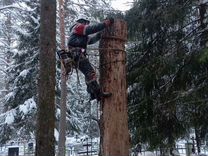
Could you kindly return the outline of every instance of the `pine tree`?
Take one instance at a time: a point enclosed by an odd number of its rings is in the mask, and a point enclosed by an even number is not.
[[[22,29],[16,29],[14,34],[18,36],[16,43],[18,43],[17,50],[14,51],[12,59],[13,59],[12,63],[8,69],[8,74],[10,75],[9,80],[9,91],[5,98],[5,103],[8,108],[8,114],[10,111],[14,111],[14,120],[13,124],[7,126],[11,129],[11,135],[15,138],[20,132],[24,137],[28,138],[35,137],[30,135],[35,133],[34,132],[35,111],[36,105],[34,104],[37,98],[37,73],[38,69],[37,62],[38,64],[39,36],[39,11],[38,5],[36,0],[34,0],[33,3],[29,2],[25,2],[27,6],[34,10],[25,15],[19,17],[23,22],[21,26]],[[26,111],[24,107],[28,107]],[[4,130],[2,135],[5,135]]]
[[[191,2],[187,3],[180,1],[167,1],[163,2],[155,0],[149,0],[145,1],[136,2],[134,6],[127,14],[126,18],[129,22],[129,30],[133,41],[131,50],[129,53],[129,86],[130,90],[129,95],[129,105],[130,127],[131,127],[135,143],[141,142],[149,144],[151,148],[164,147],[171,147],[175,145],[175,140],[185,133],[185,129],[184,126],[180,120],[177,112],[178,108],[178,104],[179,94],[175,94],[185,86],[184,81],[177,81],[179,78],[184,68],[184,62],[185,64],[189,61],[185,58],[188,52],[188,48],[183,39],[186,36],[183,28],[187,17],[191,7]]]
[[[194,0],[190,1],[165,1],[150,0],[144,1],[136,2],[134,6],[127,14],[126,18],[129,23],[129,27],[130,37],[133,42],[130,43],[129,58],[129,71],[128,75],[129,81],[129,107],[130,125],[135,145],[139,141],[149,144],[151,148],[162,147],[168,146],[169,147],[173,146],[176,139],[180,137],[185,137],[190,130],[194,128],[197,132],[196,136],[199,136],[196,142],[200,142],[199,138],[203,138],[207,130],[207,124],[206,120],[207,116],[205,112],[207,109],[207,101],[205,97],[207,96],[207,82],[205,74],[207,70],[206,47],[204,43],[206,43],[206,33],[207,23],[203,20],[207,11],[205,5]]]
[[[2,89],[1,94],[0,92],[1,98],[1,100],[6,95],[9,89],[8,78],[9,76],[7,72],[7,68],[8,68],[11,61],[11,57],[12,55],[14,38],[16,38],[13,35],[14,31],[12,28],[13,24],[12,22],[14,19],[14,15],[13,17],[12,13],[7,10],[3,10],[5,16],[2,17],[1,22],[1,50],[2,48],[1,54],[2,58],[6,58],[1,60],[1,71],[4,71],[2,72],[1,73]],[[11,0],[3,0],[2,3],[2,7],[9,6],[7,5],[12,5],[14,2]],[[2,113],[6,111],[7,109],[4,104],[3,100],[2,100],[1,101],[1,111]]]

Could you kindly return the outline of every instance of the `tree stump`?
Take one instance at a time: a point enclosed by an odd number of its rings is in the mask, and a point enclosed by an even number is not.
[[[101,108],[102,110],[100,126],[101,134],[101,146],[100,155],[105,156],[129,156],[129,136],[128,127],[127,104],[127,95],[126,72],[126,61],[125,42],[127,39],[127,25],[125,21],[121,20],[115,20],[114,24],[103,32],[101,41],[100,42],[100,83],[103,90],[110,92],[113,94],[110,98],[103,99],[101,102]]]

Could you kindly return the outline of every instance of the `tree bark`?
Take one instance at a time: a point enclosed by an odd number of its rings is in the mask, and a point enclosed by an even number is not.
[[[201,152],[201,140],[199,132],[200,132],[195,126],[195,133],[196,141],[197,151],[199,155]]]
[[[206,14],[207,16],[208,11],[208,7],[206,3],[202,0],[199,0],[199,13],[200,23],[200,27],[202,32],[200,36],[200,44],[201,48],[205,48],[206,47],[207,49],[208,45],[208,32],[207,28],[208,26],[206,21],[207,19]]]
[[[61,97],[60,112],[61,110],[59,125],[59,133],[58,150],[58,156],[65,156],[65,152],[66,130],[66,106],[67,88],[66,84],[67,78],[65,74],[64,75],[65,70],[63,66],[64,65],[61,65],[61,69],[62,73],[61,78]],[[60,29],[61,47],[61,49],[65,49],[65,21],[64,23],[65,17],[64,4],[64,0],[59,0],[59,13]]]
[[[112,97],[101,100],[101,107],[102,111],[100,127],[101,133],[101,146],[100,155],[105,156],[129,156],[129,135],[128,128],[127,105],[127,96],[126,73],[126,62],[125,43],[127,36],[127,27],[126,22],[120,20],[116,20],[114,24],[109,28],[104,31],[102,38],[100,42],[100,83],[104,91],[112,92]]]
[[[55,60],[56,38],[56,0],[40,0],[41,7],[40,22],[40,55],[39,70],[38,93],[38,104],[37,121],[36,152],[36,156],[55,156],[55,140],[54,136],[55,120]]]

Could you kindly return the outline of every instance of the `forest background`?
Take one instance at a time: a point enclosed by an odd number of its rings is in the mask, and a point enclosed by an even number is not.
[[[201,143],[208,141],[207,135],[208,127],[208,97],[207,93],[208,83],[208,0],[134,0],[129,9],[124,12],[113,9],[109,1],[97,0],[80,1],[72,0],[65,0],[65,16],[66,34],[69,34],[69,29],[72,25],[74,20],[81,14],[85,14],[91,18],[92,23],[96,23],[104,19],[109,16],[126,20],[128,24],[128,41],[126,45],[126,50],[128,58],[127,62],[128,102],[129,128],[132,146],[142,142],[149,149],[153,149],[170,147],[174,147],[176,142],[180,139],[191,140],[190,134],[194,132],[194,138],[197,144],[198,152],[200,152]],[[0,101],[1,108],[0,123],[0,143],[3,144],[11,140],[28,139],[34,138],[36,124],[37,80],[38,74],[40,22],[40,8],[38,0],[0,0],[0,7],[0,73],[1,92]],[[99,119],[99,106],[96,102],[89,104],[89,96],[86,92],[85,80],[79,72],[79,80],[75,72],[70,76],[67,82],[67,136],[86,135],[93,137],[99,137],[99,129],[97,119]],[[57,58],[56,75],[56,132],[58,135],[58,126],[60,114],[60,79],[61,73],[60,64]],[[97,50],[88,50],[89,58],[96,69],[98,68],[98,63],[99,59]],[[57,28],[57,49],[60,49],[60,33]]]

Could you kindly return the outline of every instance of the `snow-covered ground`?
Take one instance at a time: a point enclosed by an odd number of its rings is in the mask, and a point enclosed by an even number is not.
[[[66,156],[74,156],[87,155],[87,153],[91,156],[96,156],[98,155],[99,147],[99,138],[96,138],[92,139],[87,136],[77,136],[75,137],[70,137],[66,138]],[[11,142],[5,145],[1,146],[0,147],[0,156],[7,156],[8,154],[8,150],[12,148],[18,148],[19,152],[19,156],[34,156],[35,142],[33,139],[32,141],[28,142]],[[173,152],[174,156],[188,156],[187,153],[188,151],[190,156],[196,156],[198,155],[191,154],[192,143],[189,143],[189,151],[187,149],[187,142],[181,141],[175,146],[177,147]],[[160,156],[160,152],[158,151],[146,151],[142,149],[142,153],[136,153],[132,151],[131,156]],[[199,156],[208,156],[208,147],[205,146],[201,148],[201,153]],[[31,143],[33,143],[32,149],[29,145]],[[166,156],[172,156],[167,152]],[[57,147],[56,145],[56,149],[57,151]]]
[[[88,155],[92,155],[94,156],[98,155],[99,143],[98,145],[99,139],[100,138],[96,138],[92,139],[87,136],[83,136],[79,137],[70,137],[66,138],[66,156],[74,156],[87,155],[88,152]],[[35,142],[34,140],[30,142],[18,142],[14,141],[2,146],[0,146],[0,156],[8,156],[8,151],[12,149],[18,150],[19,156],[33,156],[34,154],[35,148]],[[29,145],[31,143],[33,143],[32,149]],[[58,147],[56,145],[56,152]]]

